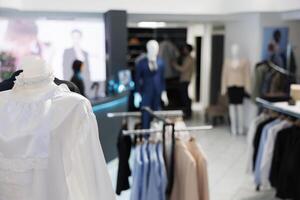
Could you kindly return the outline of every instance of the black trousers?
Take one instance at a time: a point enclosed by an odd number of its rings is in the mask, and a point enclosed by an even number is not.
[[[180,82],[180,94],[181,104],[183,108],[183,111],[186,117],[190,117],[192,114],[191,104],[191,100],[188,95],[188,87],[190,82]]]

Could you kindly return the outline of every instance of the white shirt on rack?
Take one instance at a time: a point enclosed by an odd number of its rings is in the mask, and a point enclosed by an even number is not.
[[[70,92],[65,85],[56,86],[53,82],[53,76],[41,77],[30,79],[24,79],[21,73],[17,78],[13,90],[0,92],[0,200],[113,200],[115,197],[99,140],[97,123],[90,104],[88,100],[81,96]]]

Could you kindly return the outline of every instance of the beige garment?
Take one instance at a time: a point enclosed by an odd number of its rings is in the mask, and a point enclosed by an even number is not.
[[[175,154],[174,177],[174,181],[171,195],[170,200],[198,200],[199,198],[198,184],[197,173],[197,165],[195,160],[187,148],[187,146],[180,140],[176,140],[175,150]]]
[[[207,162],[206,158],[204,155],[201,149],[196,142],[194,138],[190,138],[192,139],[187,143],[187,147],[194,158],[196,162],[197,169],[198,187],[199,196],[199,200],[209,200],[209,190],[208,181]]]
[[[180,81],[183,82],[190,82],[194,71],[195,65],[195,61],[193,57],[189,55],[184,60],[182,65],[176,65],[174,66],[176,70],[177,70],[181,73],[180,76]]]
[[[222,86],[221,93],[224,94],[227,92],[227,88],[230,87],[234,86],[239,87],[244,87],[245,91],[250,94],[250,81],[251,77],[249,61],[243,60],[240,61],[238,66],[236,67],[232,66],[232,61],[230,60],[226,60],[223,66],[222,81]]]

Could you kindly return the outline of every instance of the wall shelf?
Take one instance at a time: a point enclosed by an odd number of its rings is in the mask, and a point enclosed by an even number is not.
[[[300,119],[300,105],[289,105],[288,102],[279,102],[275,103],[267,101],[261,98],[256,98],[256,101],[258,105],[262,106],[262,107],[279,113],[293,117],[298,118]]]

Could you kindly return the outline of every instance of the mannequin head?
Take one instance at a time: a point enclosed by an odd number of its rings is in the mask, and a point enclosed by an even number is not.
[[[240,53],[239,45],[235,43],[231,46],[231,55],[233,59],[238,59],[239,57],[239,51]]]
[[[47,67],[46,63],[43,59],[38,56],[30,55],[31,56],[26,56],[22,58],[20,64],[21,68],[23,71],[22,75],[26,78],[33,78],[42,76],[46,76],[50,74],[51,74],[51,70]]]
[[[154,40],[150,40],[147,44],[147,55],[148,59],[152,61],[156,61],[157,59],[157,58],[159,51],[159,46],[158,42]]]

